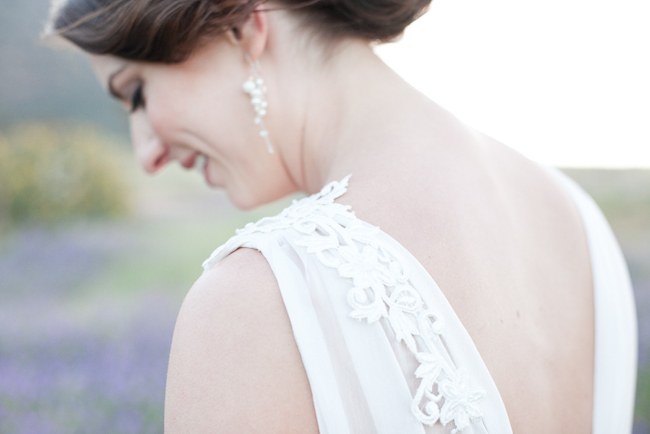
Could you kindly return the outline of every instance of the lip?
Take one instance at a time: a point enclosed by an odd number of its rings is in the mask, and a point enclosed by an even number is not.
[[[181,161],[180,162],[181,166],[187,169],[190,169],[194,167],[198,154],[193,154]]]

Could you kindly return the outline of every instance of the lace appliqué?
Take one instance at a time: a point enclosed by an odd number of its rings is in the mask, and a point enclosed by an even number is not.
[[[333,182],[324,187],[320,193],[295,201],[277,216],[264,218],[239,230],[231,240],[215,252],[203,265],[207,269],[231,242],[242,246],[242,238],[289,228],[302,234],[297,244],[316,256],[324,266],[336,269],[340,276],[350,280],[352,285],[347,294],[347,300],[352,310],[349,315],[353,318],[370,324],[382,320],[387,321],[397,340],[405,344],[419,364],[414,373],[419,382],[411,407],[413,413],[420,422],[428,426],[453,424],[451,433],[459,433],[469,427],[472,420],[483,417],[477,404],[485,395],[484,391],[471,386],[466,371],[456,366],[445,344],[443,319],[426,306],[420,294],[411,282],[396,253],[378,239],[379,228],[357,219],[350,207],[333,202],[347,191],[349,176],[338,182]]]

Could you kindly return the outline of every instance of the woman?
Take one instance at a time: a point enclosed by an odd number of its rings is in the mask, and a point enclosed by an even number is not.
[[[375,56],[371,44],[395,38],[427,8],[429,1],[133,0],[70,0],[54,12],[53,31],[90,53],[100,81],[129,110],[134,150],[145,171],[153,173],[174,161],[186,168],[200,167],[209,186],[225,189],[236,206],[247,209],[301,190],[310,195],[279,214],[243,228],[204,263],[205,271],[187,295],[178,318],[170,356],[164,427],[167,433],[442,433],[588,433],[630,432],[635,376],[636,327],[627,271],[616,242],[597,208],[577,186],[558,172],[544,168],[466,126],[405,83]]]

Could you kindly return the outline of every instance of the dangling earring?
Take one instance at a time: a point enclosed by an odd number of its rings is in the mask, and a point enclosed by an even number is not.
[[[252,105],[255,112],[255,124],[260,127],[259,135],[265,142],[269,154],[274,154],[274,148],[270,140],[269,133],[265,126],[264,119],[267,113],[268,106],[268,102],[266,98],[266,89],[264,81],[261,77],[259,64],[258,60],[252,61],[247,57],[251,66],[251,76],[244,82],[243,87],[244,92],[250,96]]]

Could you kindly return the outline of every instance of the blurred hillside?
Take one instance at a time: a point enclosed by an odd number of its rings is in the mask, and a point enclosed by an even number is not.
[[[40,40],[40,35],[48,14],[48,0],[2,0],[2,11],[0,15],[0,95],[0,127],[26,119],[90,121],[122,135],[126,130],[125,118],[116,105],[110,102],[96,81],[86,60],[79,53],[66,49],[53,49]]]

